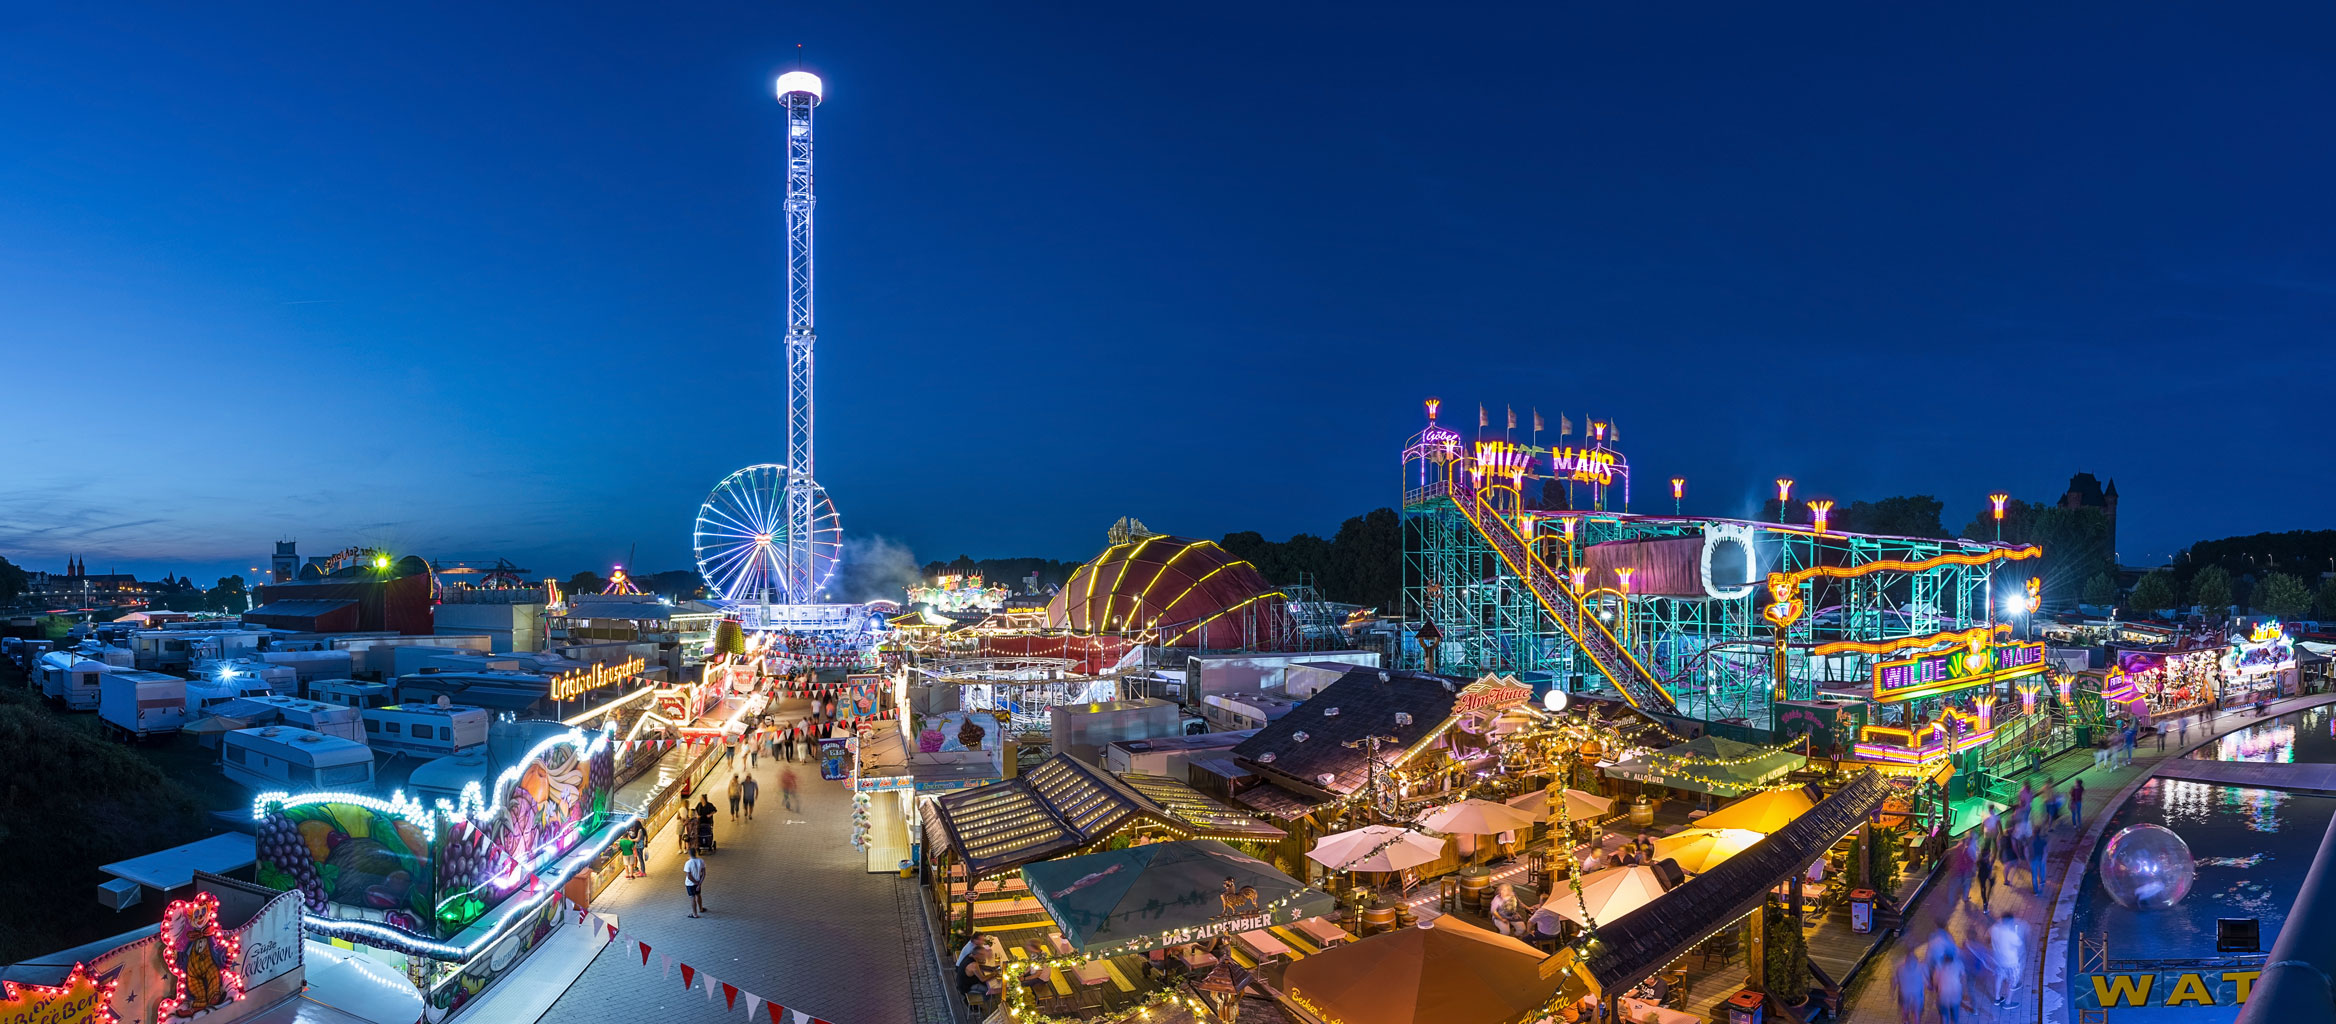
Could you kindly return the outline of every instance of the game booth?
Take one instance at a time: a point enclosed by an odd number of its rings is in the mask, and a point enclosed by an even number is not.
[[[197,871],[186,896],[168,903],[160,922],[123,935],[0,970],[0,1021],[28,1024],[151,1024],[193,1018],[219,1023],[292,1021],[297,1011],[293,1003],[313,981],[302,945],[300,896]],[[360,1006],[343,1020],[396,1021],[400,1009]],[[402,1010],[409,1020],[421,1011],[416,999]]]
[[[439,800],[428,806],[399,792],[387,800],[335,792],[263,793],[254,802],[258,822],[257,881],[302,897],[307,934],[386,966],[415,987],[433,1023],[462,1012],[563,925],[561,895],[581,906],[589,903],[595,864],[635,816],[616,811],[612,802],[616,743],[608,733],[576,730],[545,740],[494,779],[470,782],[455,801]]]

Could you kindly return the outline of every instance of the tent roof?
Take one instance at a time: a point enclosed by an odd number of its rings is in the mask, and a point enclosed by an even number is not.
[[[1073,947],[1093,955],[1136,952],[1265,926],[1259,916],[1277,924],[1329,912],[1335,905],[1333,898],[1218,840],[1204,839],[1149,844],[1025,865],[1022,872],[1034,897]],[[1256,908],[1228,911],[1221,896],[1227,877],[1238,886],[1256,888]]]
[[[1526,1018],[1544,1005],[1570,975],[1541,976],[1543,954],[1524,943],[1446,915],[1434,919],[1432,926],[1404,928],[1336,946],[1288,965],[1283,988],[1292,1000],[1326,1018],[1354,1024],[1410,1024],[1415,1021],[1457,1024],[1504,1024]]]

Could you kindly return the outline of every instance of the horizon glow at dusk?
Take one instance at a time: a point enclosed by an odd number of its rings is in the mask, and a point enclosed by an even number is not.
[[[782,461],[781,127],[771,80],[800,64],[827,84],[819,115],[819,472],[852,539],[886,538],[916,555],[1090,557],[1120,515],[1178,535],[1321,533],[1401,497],[1396,459],[1431,394],[1465,434],[1477,408],[1616,422],[1639,484],[1634,510],[1669,512],[1666,478],[1687,478],[1686,512],[1752,517],[1782,475],[1800,499],[1938,495],[1955,530],[1997,490],[2048,502],[2081,470],[2119,486],[2121,561],[2153,565],[2195,539],[2327,525],[2326,418],[2313,393],[2336,367],[2336,252],[2331,252],[2331,10],[1909,12],[1866,8],[1561,10],[1420,20],[1394,8],[995,11],[939,4],[847,12],[726,5],[680,13],[595,3],[559,10],[245,8],[11,12],[0,24],[0,335],[14,429],[0,500],[0,555],[31,569],[222,575],[260,565],[279,538],[314,556],[359,543],[442,560],[507,558],[540,574],[688,567],[690,523],[709,487],[744,464]]]

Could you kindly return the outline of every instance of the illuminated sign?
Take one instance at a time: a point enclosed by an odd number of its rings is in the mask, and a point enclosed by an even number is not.
[[[1511,679],[1488,676],[1461,689],[1454,707],[1454,713],[1511,707],[1528,703],[1532,697],[1532,689]]]
[[[646,665],[645,659],[636,657],[623,662],[594,664],[588,668],[580,669],[554,677],[550,684],[550,696],[556,700],[569,700],[589,691],[613,684],[640,674]]]
[[[2259,963],[2231,963],[2227,969],[2147,971],[2087,974],[2084,984],[2073,986],[2077,1009],[2096,1013],[2118,1007],[2238,1006],[2246,1003],[2262,970]]]
[[[1989,648],[1977,645],[1917,656],[1907,660],[1877,664],[1874,670],[1874,699],[1885,702],[1902,701],[2040,673],[2045,670],[2042,642],[2007,642]]]
[[[1561,447],[1552,450],[1555,474],[1576,481],[1611,485],[1618,460],[1613,452],[1601,449],[1579,449],[1571,447]]]
[[[85,966],[77,963],[60,985],[48,986],[0,982],[0,1024],[114,1024],[118,1019],[108,1004],[115,985],[110,981],[100,983]]]

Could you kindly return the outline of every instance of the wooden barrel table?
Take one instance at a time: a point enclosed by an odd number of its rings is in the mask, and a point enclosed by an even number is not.
[[[1390,905],[1374,905],[1364,909],[1362,915],[1362,928],[1367,935],[1393,930],[1397,924],[1397,908]]]
[[[1460,895],[1462,906],[1473,911],[1482,911],[1489,897],[1490,883],[1490,873],[1482,870],[1471,870],[1462,873],[1460,879]]]

